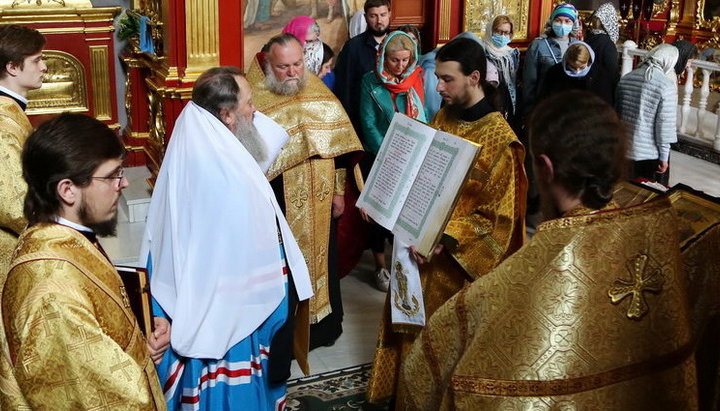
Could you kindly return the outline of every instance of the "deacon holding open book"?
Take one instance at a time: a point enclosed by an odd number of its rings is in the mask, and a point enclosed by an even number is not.
[[[482,47],[474,40],[459,38],[448,43],[438,51],[436,61],[437,88],[445,104],[430,125],[439,131],[425,132],[426,126],[398,114],[386,137],[358,205],[379,223],[391,228],[396,239],[392,268],[391,287],[378,337],[378,342],[368,389],[368,401],[377,403],[398,393],[397,373],[408,350],[429,317],[466,284],[484,275],[523,245],[527,179],[523,166],[524,148],[503,117],[493,106],[495,91],[485,80],[486,58]],[[407,174],[412,177],[396,179],[381,170],[399,159],[409,159],[408,164],[421,163]],[[387,190],[398,179],[399,188],[406,179],[414,180],[407,189]],[[383,191],[403,194],[403,198],[386,200],[380,195]],[[396,397],[396,406],[401,407],[405,399]],[[398,210],[391,209],[401,203]]]

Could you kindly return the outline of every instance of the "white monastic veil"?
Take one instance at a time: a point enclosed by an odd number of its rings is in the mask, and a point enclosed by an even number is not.
[[[285,294],[277,230],[276,225],[281,230],[288,262],[299,299],[304,300],[313,295],[307,268],[299,248],[279,207],[269,184],[257,163],[225,125],[204,109],[190,101],[177,120],[155,187],[150,205],[141,256],[151,258],[152,271],[151,286],[153,295],[172,320],[171,345],[178,354],[186,357],[220,359],[234,345],[255,331],[280,303]]]

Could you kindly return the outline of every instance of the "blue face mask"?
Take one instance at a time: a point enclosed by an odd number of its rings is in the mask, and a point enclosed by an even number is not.
[[[553,23],[552,26],[553,31],[557,37],[563,37],[567,36],[571,33],[573,26],[572,24],[567,25],[559,23]]]
[[[509,44],[511,40],[509,36],[494,34],[490,37],[493,43],[496,47],[500,48],[504,47]]]
[[[589,72],[591,67],[592,66],[588,65],[586,67],[579,71],[577,71],[566,65],[564,65],[564,67],[565,71],[568,76],[577,78],[586,76]]]

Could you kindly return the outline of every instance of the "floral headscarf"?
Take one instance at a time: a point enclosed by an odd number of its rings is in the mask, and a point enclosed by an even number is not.
[[[375,72],[378,78],[390,92],[394,101],[397,94],[402,93],[407,93],[406,114],[411,117],[423,122],[427,122],[424,106],[424,93],[422,77],[422,69],[417,64],[419,56],[418,57],[417,45],[411,50],[412,61],[405,70],[399,77],[399,81],[393,76],[385,71],[385,54],[386,48],[391,39],[397,36],[404,36],[414,44],[415,43],[411,36],[401,31],[393,31],[387,35],[378,49],[377,59]]]
[[[604,33],[608,34],[614,44],[619,40],[619,25],[616,11],[612,3],[608,2],[601,5],[592,15],[599,19],[602,24],[604,30],[597,30],[599,29],[592,30],[593,34],[597,34]]]

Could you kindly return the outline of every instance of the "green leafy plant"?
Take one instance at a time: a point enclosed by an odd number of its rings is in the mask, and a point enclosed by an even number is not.
[[[119,17],[117,24],[117,35],[120,40],[125,40],[139,35],[139,19],[129,14],[124,10]]]

